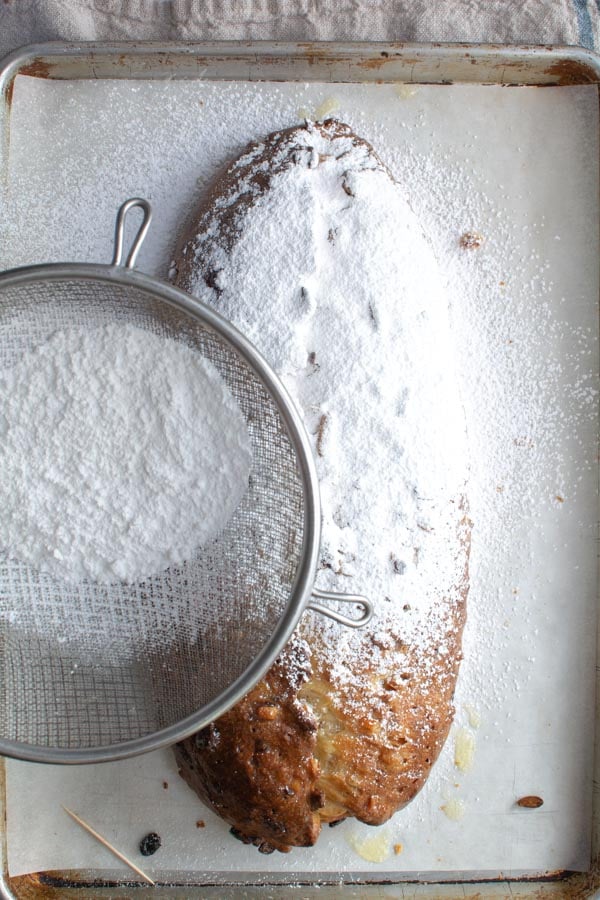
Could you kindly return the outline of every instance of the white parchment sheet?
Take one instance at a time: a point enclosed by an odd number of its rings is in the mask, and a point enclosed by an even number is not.
[[[544,88],[108,81],[71,83],[21,77],[17,80],[1,171],[0,268],[46,261],[110,261],[115,211],[127,196],[145,196],[153,202],[156,219],[139,259],[140,269],[164,277],[178,229],[218,167],[239,153],[247,141],[302,120],[334,114],[370,140],[401,183],[436,249],[448,286],[472,455],[470,502],[474,526],[469,611],[454,730],[426,786],[414,802],[378,830],[350,821],[324,831],[317,847],[265,857],[235,841],[177,776],[170,750],[105,766],[61,768],[7,761],[8,850],[11,875],[46,869],[115,869],[114,858],[65,816],[61,803],[73,809],[155,876],[192,870],[217,879],[220,873],[261,873],[264,878],[349,872],[412,877],[429,873],[512,874],[588,867],[590,847],[596,612],[596,484],[595,453],[598,281],[598,96],[596,87]],[[144,861],[136,849],[141,836],[157,830],[164,844],[156,855]],[[456,743],[475,746],[471,764],[464,772],[454,764]],[[459,246],[464,232],[477,232],[484,241],[476,250]],[[514,804],[524,795],[539,795],[545,803],[535,811]]]

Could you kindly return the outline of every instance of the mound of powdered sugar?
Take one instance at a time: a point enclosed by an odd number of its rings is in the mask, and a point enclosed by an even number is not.
[[[241,411],[214,367],[198,353],[178,342],[129,325],[108,325],[86,330],[60,330],[0,376],[0,547],[6,554],[69,581],[88,579],[103,582],[134,581],[161,571],[192,556],[198,546],[216,536],[230,518],[247,488],[251,457],[248,432]]]

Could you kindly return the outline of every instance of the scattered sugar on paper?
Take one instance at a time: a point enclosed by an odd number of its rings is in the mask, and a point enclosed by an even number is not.
[[[59,331],[0,374],[0,490],[3,512],[0,521],[0,546],[6,554],[68,581],[132,582],[159,572],[192,556],[200,545],[215,537],[229,520],[247,487],[250,463],[249,435],[239,407],[214,367],[198,353],[183,344],[130,325],[114,324],[95,328]]]
[[[574,323],[565,297],[557,303],[557,287],[548,276],[549,260],[538,247],[550,245],[545,217],[524,221],[499,200],[497,190],[492,189],[493,200],[473,174],[480,169],[475,151],[462,168],[434,149],[426,157],[404,146],[390,153],[390,167],[401,176],[412,205],[428,234],[444,275],[450,299],[452,328],[458,342],[458,373],[463,389],[471,454],[470,507],[475,529],[471,568],[470,608],[465,637],[476,653],[467,654],[467,665],[463,664],[459,690],[490,710],[501,708],[510,693],[523,689],[531,677],[531,663],[509,658],[482,690],[487,655],[500,656],[511,639],[509,630],[489,629],[489,621],[518,620],[525,644],[531,642],[533,629],[529,599],[514,592],[513,573],[531,570],[530,515],[539,520],[548,510],[560,508],[567,484],[574,501],[596,465],[593,452],[598,390],[596,370],[598,347],[594,328]],[[474,227],[487,237],[483,247],[466,252],[460,245],[459,235]],[[572,310],[581,302],[582,284],[569,287]],[[524,528],[524,540],[518,547],[514,534]],[[464,139],[480,146],[471,134]]]
[[[554,460],[559,471],[564,468],[564,453],[554,453],[566,434],[582,434],[595,412],[595,400],[589,389],[596,341],[595,330],[579,329],[579,352],[568,359],[564,378],[567,389],[560,399],[558,420],[548,408],[546,422],[539,415],[546,398],[534,394],[536,450],[512,445],[511,407],[521,408],[527,391],[535,385],[534,365],[545,368],[545,394],[551,396],[555,384],[557,348],[547,355],[551,330],[562,339],[574,335],[566,304],[580,300],[574,290],[563,300],[566,318],[553,326],[556,286],[550,287],[544,273],[548,258],[539,258],[534,289],[525,298],[526,257],[541,226],[539,217],[516,229],[514,219],[499,199],[498,185],[489,183],[489,198],[476,173],[488,171],[486,160],[475,155],[459,162],[455,147],[441,153],[433,140],[425,153],[414,153],[410,141],[431,127],[427,114],[428,86],[422,108],[417,105],[422,94],[408,103],[395,97],[404,134],[389,130],[379,114],[363,113],[358,107],[372,96],[361,92],[374,86],[352,85],[353,98],[343,100],[338,114],[374,144],[401,183],[433,246],[448,285],[453,315],[452,327],[459,344],[459,375],[469,386],[468,418],[474,471],[468,488],[476,525],[471,567],[472,586],[465,653],[458,691],[486,712],[483,721],[524,688],[531,675],[517,664],[503,665],[503,630],[489,626],[507,618],[518,622],[526,643],[539,613],[539,600],[521,585],[519,597],[513,596],[512,572],[525,557],[525,548],[516,546],[509,524],[539,500],[528,492],[542,472],[549,488],[548,460]],[[305,118],[319,101],[311,85],[211,83],[190,86],[177,82],[178,101],[174,103],[169,82],[152,84],[153,102],[149,105],[139,83],[86,83],[86,89],[97,89],[89,130],[94,132],[95,167],[74,156],[68,141],[56,152],[69,160],[69,185],[58,168],[43,169],[40,158],[15,187],[12,214],[4,217],[0,250],[5,266],[56,258],[56,228],[61,228],[61,257],[103,259],[110,252],[110,238],[103,244],[95,221],[90,225],[83,218],[71,229],[73,177],[76,173],[80,209],[99,208],[108,224],[122,196],[141,191],[151,194],[167,223],[154,242],[151,234],[143,264],[159,272],[178,225],[216,169],[237,154],[247,141]],[[453,768],[453,745],[448,741],[444,762],[434,769],[428,786],[402,815],[428,828],[427,801],[445,766]],[[466,228],[479,228],[488,214],[494,229],[487,229],[484,254],[467,257],[457,239]],[[145,147],[152,147],[152,166],[144,155],[128,154],[128,169],[113,162],[122,158],[124,140],[111,128],[117,114],[124,123],[125,141],[135,148],[145,133]],[[518,352],[507,372],[503,364],[516,343],[503,345],[498,330],[498,304],[505,305],[504,320],[519,337]],[[535,342],[530,320],[520,315],[548,299],[548,315],[540,322],[542,343]],[[69,94],[67,103],[60,102],[61,113],[81,114],[72,84],[53,82]],[[27,196],[26,219],[38,223],[34,241],[23,239],[22,197]],[[572,503],[585,486],[580,469],[571,478],[565,475]],[[189,113],[198,93],[204,98],[201,123]],[[143,119],[134,117],[137,92],[144,98]],[[467,113],[462,144],[474,143]],[[486,135],[479,131],[478,153],[487,153]],[[559,227],[555,238],[570,246],[569,234]],[[177,155],[177,178],[173,176],[173,145]],[[161,111],[159,120],[147,115],[151,108]],[[203,130],[212,136],[198,147]],[[484,377],[492,371],[496,377],[492,384]],[[498,446],[497,439],[503,434],[509,438]],[[490,656],[495,662],[490,680]],[[99,103],[105,93],[110,102]],[[485,557],[476,549],[485,546]]]

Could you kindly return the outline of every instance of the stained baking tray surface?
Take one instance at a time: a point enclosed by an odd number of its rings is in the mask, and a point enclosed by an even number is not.
[[[403,185],[435,247],[447,280],[472,450],[471,518],[475,522],[469,615],[454,731],[424,790],[408,808],[377,831],[350,821],[324,833],[317,847],[266,858],[232,840],[225,825],[207,812],[178,778],[169,751],[88,770],[45,768],[12,762],[6,764],[8,866],[12,875],[48,870],[75,873],[80,879],[121,877],[111,858],[63,815],[60,804],[71,806],[133,856],[140,837],[150,829],[161,832],[164,847],[146,866],[159,882],[202,883],[305,881],[469,880],[590,868],[594,726],[594,676],[597,587],[596,564],[595,378],[597,373],[598,245],[598,93],[594,84],[511,90],[498,85],[428,84],[436,70],[435,47],[421,63],[415,48],[364,49],[362,58],[339,47],[336,63],[297,51],[301,64],[262,62],[256,50],[206,59],[192,71],[193,52],[184,54],[187,80],[160,80],[156,55],[126,56],[119,70],[108,51],[94,61],[95,81],[81,56],[76,66],[66,51],[62,69],[29,69],[12,84],[10,114],[3,121],[0,267],[60,259],[107,260],[115,209],[125,196],[146,195],[159,213],[139,265],[164,277],[179,227],[216,171],[250,140],[303,119],[336,115],[369,140]],[[527,55],[515,59],[496,50],[480,60],[475,48],[438,48],[437,69],[456,74],[478,70],[485,82],[504,79],[527,81]],[[593,81],[593,60],[563,59],[563,70],[547,74],[559,60],[530,59],[531,80]],[[456,746],[473,743],[473,758],[464,771],[455,765]],[[542,796],[545,805],[532,811],[514,805],[526,793]],[[468,251],[459,242],[466,232],[481,234],[482,246]],[[376,56],[397,66],[370,65]],[[329,83],[343,72],[349,83]],[[163,65],[173,75],[177,59]]]

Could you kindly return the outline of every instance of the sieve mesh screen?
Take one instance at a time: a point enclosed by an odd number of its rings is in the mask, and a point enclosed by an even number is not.
[[[0,739],[60,749],[96,748],[143,737],[173,725],[215,699],[243,673],[268,642],[289,603],[303,552],[304,491],[297,456],[278,406],[244,357],[223,337],[184,310],[170,304],[142,286],[78,277],[59,279],[32,278],[21,283],[0,283],[0,368],[11,366],[23,353],[44,342],[55,330],[123,322],[182,342],[201,353],[216,367],[245,416],[252,448],[252,467],[248,489],[232,520],[216,540],[199,549],[195,557],[145,581],[131,584],[64,583],[6,556],[0,556]]]

